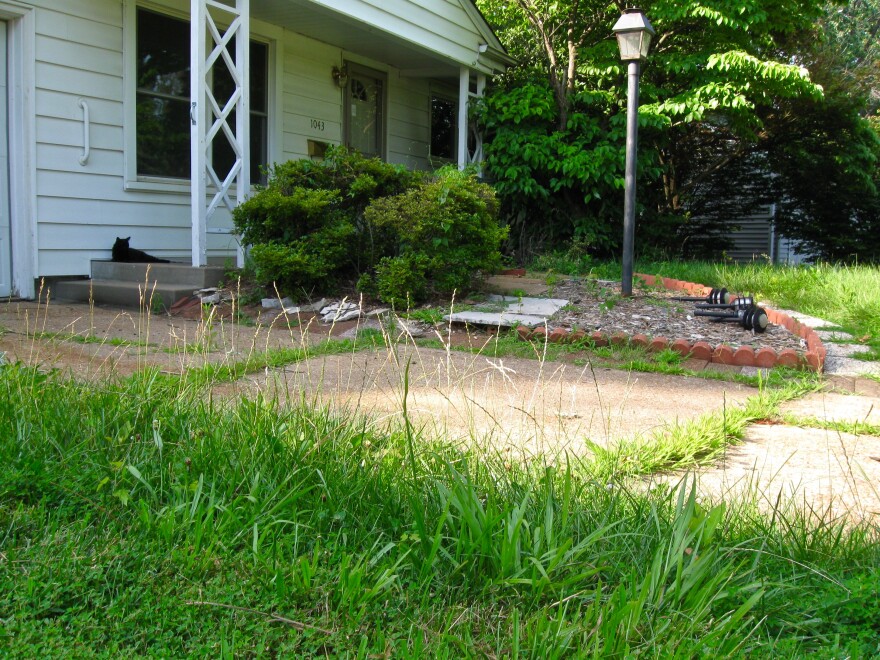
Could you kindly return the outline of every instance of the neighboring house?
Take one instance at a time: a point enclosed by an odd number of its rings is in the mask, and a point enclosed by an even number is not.
[[[808,256],[797,252],[798,242],[779,234],[775,227],[775,205],[770,204],[751,215],[738,218],[735,222],[738,228],[727,233],[727,237],[732,241],[732,247],[724,252],[727,257],[739,263],[746,263],[754,261],[762,261],[774,264],[802,264]]]
[[[464,164],[480,158],[479,145],[468,139],[467,102],[482,91],[486,77],[502,70],[512,62],[471,0],[0,0],[0,89],[5,130],[0,137],[0,295],[34,296],[38,279],[88,274],[92,259],[108,259],[115,236],[132,236],[132,246],[161,256],[198,265],[241,257],[228,212],[262,176],[262,167],[291,159],[321,157],[328,144],[343,144],[410,168],[428,168],[441,162]]]

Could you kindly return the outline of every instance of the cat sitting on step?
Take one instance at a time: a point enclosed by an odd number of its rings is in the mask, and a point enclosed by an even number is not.
[[[112,261],[116,262],[135,263],[170,263],[169,260],[158,258],[140,250],[136,249],[130,247],[129,242],[131,237],[125,238],[121,238],[117,237],[112,249]]]

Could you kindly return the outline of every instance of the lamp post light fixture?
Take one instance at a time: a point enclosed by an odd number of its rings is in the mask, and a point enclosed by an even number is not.
[[[622,296],[632,296],[633,260],[634,245],[638,118],[640,61],[647,57],[651,41],[656,32],[641,9],[630,8],[625,10],[612,29],[617,37],[621,60],[628,62],[627,130],[626,145],[624,224],[624,232],[622,266]]]

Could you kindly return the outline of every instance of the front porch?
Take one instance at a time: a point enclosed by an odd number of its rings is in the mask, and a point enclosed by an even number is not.
[[[309,73],[334,86],[340,103],[335,118],[326,106],[308,118],[300,137],[305,137],[307,157],[320,158],[327,144],[341,144],[387,160],[395,152],[408,151],[414,166],[431,166],[439,162],[455,162],[460,168],[482,161],[482,144],[468,122],[468,104],[484,92],[487,76],[501,71],[512,62],[471,0],[444,5],[445,15],[436,14],[415,3],[402,1],[393,13],[363,0],[346,3],[343,9],[316,0],[190,0],[190,44],[191,262],[195,268],[208,264],[208,235],[228,231],[213,225],[219,210],[225,215],[246,199],[253,183],[255,142],[250,132],[253,125],[250,50],[252,22],[266,24],[310,38],[338,53],[331,66]],[[426,107],[407,113],[389,103],[389,86],[402,91],[420,81],[430,100]],[[392,143],[404,133],[394,123],[413,123],[413,116],[421,116],[419,149]],[[217,152],[230,152],[229,163],[217,163]],[[243,265],[244,253],[241,244],[237,244],[237,263]],[[280,87],[282,96],[288,94],[286,76]],[[218,90],[217,79],[230,82]],[[445,109],[449,114],[437,119]]]

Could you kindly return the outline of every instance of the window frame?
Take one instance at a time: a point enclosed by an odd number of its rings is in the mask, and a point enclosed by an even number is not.
[[[428,160],[432,167],[440,167],[451,164],[457,164],[458,154],[458,93],[450,86],[432,84],[429,90],[429,129],[428,152]],[[434,111],[433,107],[435,98],[449,102],[453,107],[452,153],[451,158],[434,155],[432,151],[434,132]]]
[[[125,0],[123,8],[123,59],[124,63],[123,92],[123,149],[124,173],[123,190],[191,194],[191,179],[156,176],[138,175],[137,168],[137,10],[142,9],[190,23],[190,13],[161,2],[138,0]],[[283,63],[278,56],[280,44],[283,40],[283,29],[252,20],[249,40],[267,45],[268,90],[267,111],[267,164],[271,166],[280,157],[277,136],[281,135],[283,114],[280,105],[284,96],[280,87],[283,80]]]

